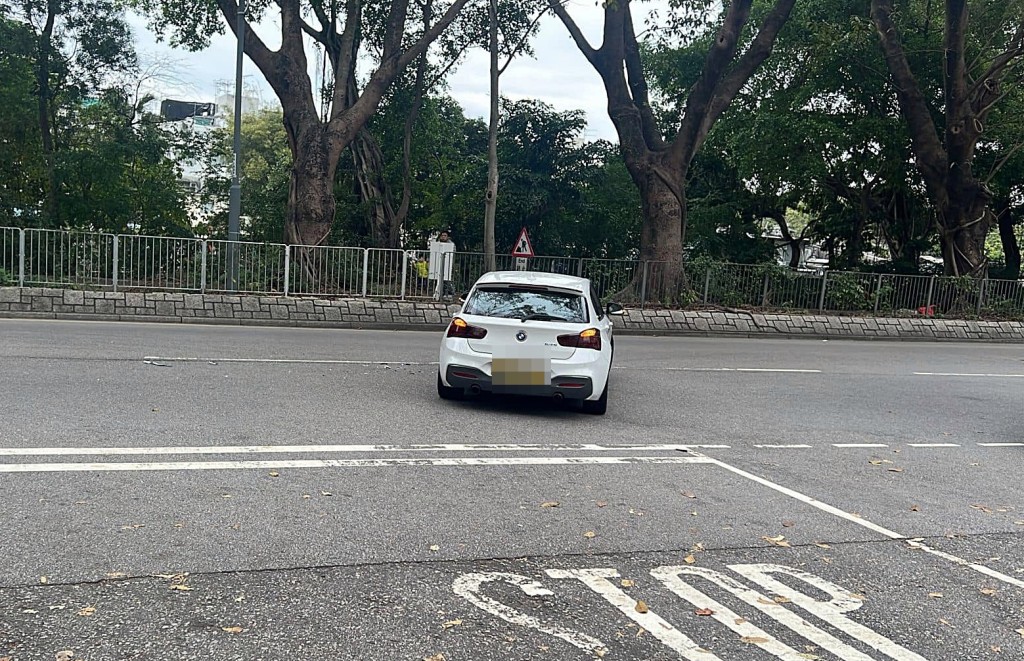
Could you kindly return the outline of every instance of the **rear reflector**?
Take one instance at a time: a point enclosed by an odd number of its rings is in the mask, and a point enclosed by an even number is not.
[[[474,380],[478,379],[478,376],[474,374],[466,372],[460,372],[452,371],[452,375],[457,377],[470,379],[474,379]]]

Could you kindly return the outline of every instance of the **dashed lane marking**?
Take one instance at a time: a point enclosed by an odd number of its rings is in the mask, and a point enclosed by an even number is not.
[[[812,445],[802,444],[755,444],[754,448],[771,449],[811,449]]]
[[[874,443],[835,443],[831,446],[838,448],[884,448],[889,447],[888,444]]]
[[[1024,374],[1001,373],[942,373],[920,372],[914,372],[914,375],[921,376],[961,377],[974,377],[997,378],[1024,378]]]
[[[909,447],[924,448],[940,448],[961,447],[959,444],[951,443],[908,443]]]

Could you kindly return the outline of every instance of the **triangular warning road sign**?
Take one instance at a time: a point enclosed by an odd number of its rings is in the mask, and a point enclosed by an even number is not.
[[[534,257],[534,252],[525,227],[523,227],[513,250],[510,256],[525,258]]]

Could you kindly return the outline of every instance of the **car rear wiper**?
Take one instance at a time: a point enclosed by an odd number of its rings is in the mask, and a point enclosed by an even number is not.
[[[521,318],[521,322],[525,322],[529,320],[556,321],[568,321],[564,318],[543,313],[535,313],[533,314],[527,315]]]

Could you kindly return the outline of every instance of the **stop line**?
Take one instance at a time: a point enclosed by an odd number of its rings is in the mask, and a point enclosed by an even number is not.
[[[784,661],[799,661],[814,657],[787,644],[753,623],[743,614],[734,611],[693,584],[706,584],[716,591],[729,595],[819,648],[845,661],[872,661],[876,659],[850,644],[857,641],[894,661],[928,661],[923,657],[846,615],[865,606],[864,598],[850,590],[804,570],[777,564],[728,564],[729,569],[754,587],[730,575],[710,569],[688,565],[668,565],[654,568],[648,573],[669,591],[733,633],[738,642],[754,647]],[[455,593],[476,607],[511,624],[557,638],[583,651],[602,657],[607,656],[609,648],[602,640],[577,630],[542,620],[483,593],[486,584],[500,582],[518,588],[528,597],[555,597],[554,591],[535,579],[515,573],[499,572],[469,572],[456,577],[451,588]],[[720,657],[656,613],[645,603],[633,598],[621,586],[633,586],[631,582],[616,583],[611,580],[621,576],[615,568],[591,568],[587,569],[549,569],[544,571],[550,579],[578,581],[649,633],[663,645],[689,661],[723,661]],[[788,604],[846,636],[846,642],[789,608]],[[810,590],[801,591],[779,580],[778,576],[800,582]],[[817,594],[827,595],[827,600],[818,599]]]

